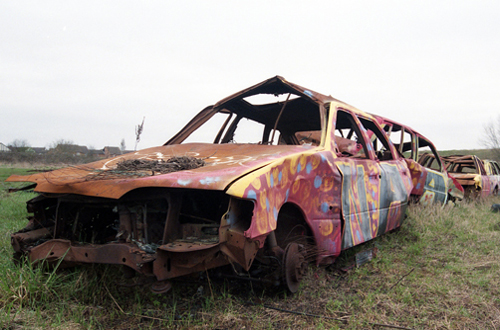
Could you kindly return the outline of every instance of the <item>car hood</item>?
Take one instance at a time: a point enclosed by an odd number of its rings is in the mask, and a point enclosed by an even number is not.
[[[146,149],[106,159],[83,165],[69,167],[48,172],[24,176],[12,175],[5,181],[14,182],[32,182],[37,184],[34,191],[42,193],[66,193],[117,199],[133,189],[147,187],[160,187],[189,188],[213,190],[224,190],[234,181],[243,176],[276,160],[292,154],[301,153],[316,147],[304,145],[298,146],[281,145],[277,146],[240,144],[223,144],[187,143],[189,144],[167,145]],[[157,174],[153,171],[129,172],[118,175],[116,171],[117,164],[127,160],[162,160],[166,161],[175,156],[186,156],[204,160],[205,165],[195,169],[178,171],[165,174]]]

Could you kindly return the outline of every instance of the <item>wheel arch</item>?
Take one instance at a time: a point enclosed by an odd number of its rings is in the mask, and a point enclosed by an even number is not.
[[[279,246],[283,248],[289,243],[297,239],[302,240],[306,237],[307,243],[316,245],[316,239],[308,218],[303,210],[298,204],[288,201],[281,206],[278,215],[277,223],[275,231],[276,239]]]

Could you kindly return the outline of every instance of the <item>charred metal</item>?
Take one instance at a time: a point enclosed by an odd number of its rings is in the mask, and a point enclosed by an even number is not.
[[[33,261],[46,259],[50,261],[63,257],[65,263],[101,263],[125,265],[147,275],[152,275],[155,260],[162,264],[160,279],[171,278],[187,272],[186,270],[194,266],[185,260],[194,260],[186,257],[194,251],[206,250],[202,264],[205,266],[211,263],[218,265],[228,262],[223,258],[217,257],[223,243],[229,246],[222,249],[232,250],[230,246],[235,244],[232,237],[243,237],[243,231],[249,227],[253,210],[253,202],[232,198],[219,191],[211,191],[152,189],[132,191],[118,200],[74,195],[57,195],[45,194],[28,201],[28,209],[32,214],[29,224],[26,228],[12,235],[12,244],[16,252],[28,251],[30,257]],[[241,256],[237,256],[234,261],[240,261]]]

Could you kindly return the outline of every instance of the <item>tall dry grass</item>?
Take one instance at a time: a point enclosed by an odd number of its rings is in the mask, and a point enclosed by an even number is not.
[[[11,258],[10,233],[23,227],[25,223],[25,201],[34,196],[30,193],[0,194],[0,328],[23,329],[39,328],[84,329],[176,328],[181,329],[383,329],[389,326],[417,329],[500,329],[499,266],[500,213],[491,213],[490,206],[500,201],[498,196],[478,203],[462,203],[456,206],[434,207],[411,206],[404,224],[399,230],[344,252],[334,265],[322,267],[311,266],[298,294],[289,295],[283,289],[230,279],[218,279],[213,272],[202,273],[200,278],[187,278],[174,282],[173,290],[166,295],[155,295],[150,292],[148,278],[125,279],[118,267],[97,265],[65,269],[34,268],[28,263],[14,264]],[[374,247],[379,248],[376,258],[358,268],[353,267],[355,253]]]

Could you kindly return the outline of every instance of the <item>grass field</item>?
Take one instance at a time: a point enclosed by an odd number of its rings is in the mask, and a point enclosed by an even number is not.
[[[490,212],[491,204],[500,202],[499,196],[479,203],[464,203],[454,206],[424,208],[419,206],[409,207],[407,219],[401,229],[348,251],[332,266],[319,268],[311,265],[299,292],[293,296],[273,287],[267,288],[253,283],[217,278],[210,272],[202,274],[201,278],[176,281],[172,291],[161,296],[150,293],[148,280],[139,276],[129,280],[122,277],[120,268],[96,265],[54,271],[42,267],[34,268],[25,262],[15,266],[11,259],[10,233],[24,227],[26,220],[25,201],[33,197],[34,193],[22,192],[7,194],[4,189],[12,184],[2,182],[10,173],[27,170],[0,168],[1,191],[0,198],[0,329],[131,329],[135,328],[156,329],[165,328],[188,329],[388,329],[392,326],[407,329],[500,329],[500,279],[499,275],[500,233],[500,214]],[[358,268],[349,268],[356,253],[375,247],[379,248],[376,258]]]

